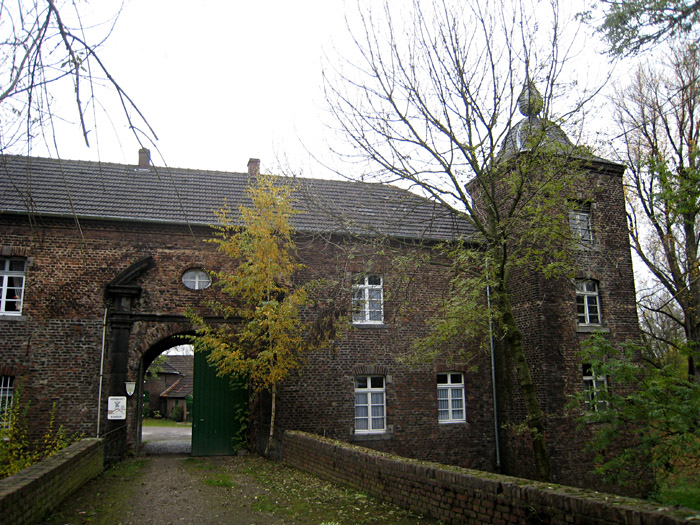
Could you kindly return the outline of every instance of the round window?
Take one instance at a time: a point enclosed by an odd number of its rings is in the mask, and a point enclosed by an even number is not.
[[[182,276],[182,281],[185,287],[194,290],[198,290],[208,288],[211,284],[211,278],[207,272],[201,269],[188,269]]]

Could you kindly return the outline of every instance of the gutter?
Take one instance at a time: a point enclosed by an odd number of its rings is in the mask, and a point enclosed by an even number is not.
[[[101,347],[101,353],[100,368],[98,388],[97,426],[96,438],[100,438],[101,407],[101,400],[103,377],[103,370],[105,350],[106,332],[106,325],[108,310],[107,306],[105,308],[103,322],[102,342]]]

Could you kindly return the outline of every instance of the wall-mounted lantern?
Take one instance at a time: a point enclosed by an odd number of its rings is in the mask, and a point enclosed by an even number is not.
[[[135,391],[135,387],[136,383],[134,382],[125,382],[126,395],[131,396],[133,395]]]

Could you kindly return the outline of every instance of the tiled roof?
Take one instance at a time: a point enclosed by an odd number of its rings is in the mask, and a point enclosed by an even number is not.
[[[185,376],[180,378],[172,385],[160,394],[160,397],[173,398],[184,398],[193,393],[193,375]]]
[[[216,223],[215,211],[227,205],[233,211],[249,201],[245,191],[251,178],[248,174],[160,167],[141,169],[128,165],[14,156],[0,156],[0,213],[16,213],[112,220],[149,221],[177,224],[207,225]],[[295,186],[296,207],[302,212],[293,217],[293,226],[298,232],[379,235],[409,239],[441,240],[473,237],[473,231],[465,220],[441,206],[406,190],[387,185],[329,180],[279,177]]]
[[[160,374],[180,374],[180,372],[174,367],[169,363],[166,361],[159,365],[158,372]]]
[[[185,375],[193,375],[194,355],[165,355],[166,361],[164,362],[171,367],[178,373]]]
[[[193,379],[194,355],[167,355],[166,360],[163,364],[163,373],[176,373],[182,375],[178,380],[160,394],[161,397],[182,398],[192,394],[193,390]]]

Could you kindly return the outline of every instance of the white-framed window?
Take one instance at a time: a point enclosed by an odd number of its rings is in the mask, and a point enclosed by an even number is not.
[[[20,315],[22,311],[24,286],[25,282],[26,258],[8,258],[4,257],[0,259],[0,314],[9,315]]]
[[[210,275],[204,270],[196,268],[192,268],[185,271],[182,276],[182,283],[188,288],[194,290],[199,290],[207,288],[211,285],[212,281]]]
[[[353,285],[352,316],[353,323],[358,324],[379,324],[383,323],[383,280],[381,276],[377,275],[364,275],[357,277]]]
[[[14,376],[1,375],[0,378],[0,431],[9,428],[11,410],[13,402],[14,388]]]
[[[462,422],[466,421],[465,410],[465,400],[464,375],[461,373],[441,373],[437,375],[438,413],[438,419],[440,423],[445,423]]]
[[[591,243],[593,240],[593,233],[591,219],[591,204],[589,203],[577,202],[569,212],[569,224],[575,239],[587,243]]]
[[[587,412],[596,412],[607,408],[607,403],[600,394],[607,389],[607,378],[603,377],[597,376],[593,368],[590,364],[583,364],[582,369],[584,392],[584,396],[585,408]]]
[[[385,380],[384,376],[369,375],[355,377],[355,433],[359,434],[382,433],[386,432]]]
[[[597,281],[591,280],[578,279],[575,281],[576,295],[577,319],[579,325],[600,325],[600,312],[599,291]]]

